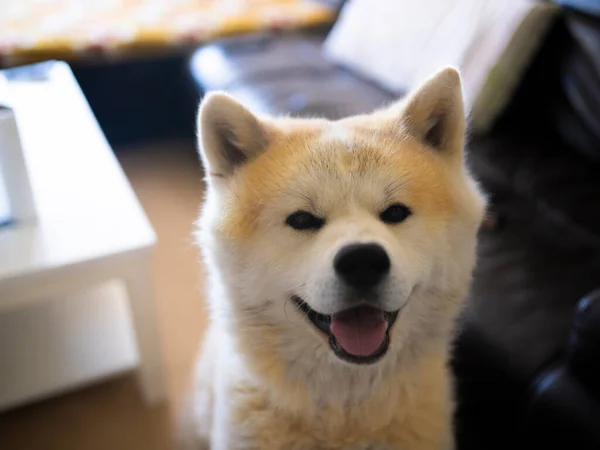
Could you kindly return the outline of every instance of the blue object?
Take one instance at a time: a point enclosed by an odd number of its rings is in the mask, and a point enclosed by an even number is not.
[[[560,5],[580,10],[593,15],[600,16],[600,0],[554,0],[554,2]]]

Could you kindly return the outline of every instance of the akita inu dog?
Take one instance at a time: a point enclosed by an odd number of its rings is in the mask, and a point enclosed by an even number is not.
[[[225,93],[211,93],[203,100],[199,112],[199,145],[208,185],[197,236],[205,260],[211,321],[199,365],[194,403],[195,448],[218,450],[313,450],[317,449],[436,450],[453,448],[452,416],[453,410],[452,382],[447,365],[454,322],[466,294],[475,260],[476,234],[484,213],[484,199],[465,166],[463,154],[465,123],[459,73],[449,67],[434,75],[404,100],[372,114],[337,120],[258,117]]]

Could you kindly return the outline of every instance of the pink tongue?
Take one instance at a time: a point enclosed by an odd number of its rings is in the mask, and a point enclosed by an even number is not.
[[[339,345],[347,352],[356,356],[369,356],[373,354],[380,348],[386,337],[387,323],[383,311],[369,307],[358,307],[332,316],[330,328],[331,332],[335,337]]]

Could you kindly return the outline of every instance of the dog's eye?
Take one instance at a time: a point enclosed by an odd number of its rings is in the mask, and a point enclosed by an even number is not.
[[[380,214],[380,219],[384,222],[390,224],[395,224],[400,223],[407,219],[411,214],[411,210],[405,205],[398,203],[390,206]]]
[[[320,228],[324,225],[324,219],[318,217],[308,212],[304,211],[297,211],[290,215],[286,220],[286,224],[293,228],[297,230],[316,230]]]

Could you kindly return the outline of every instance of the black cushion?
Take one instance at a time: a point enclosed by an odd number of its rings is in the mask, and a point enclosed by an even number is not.
[[[483,228],[480,234],[479,257],[465,319],[498,348],[493,351],[504,353],[507,363],[522,377],[530,377],[565,346],[576,306],[580,298],[600,286],[600,215],[600,169],[585,163],[578,155],[565,152],[542,139],[535,142],[522,138],[492,136],[472,142],[469,153],[469,163],[486,191],[490,194],[490,210],[497,218],[494,229]]]
[[[270,33],[249,38],[228,40],[201,48],[191,58],[190,68],[194,78],[202,90],[223,90],[235,96],[256,112],[275,115],[316,116],[333,119],[368,112],[394,100],[395,96],[369,82],[361,79],[328,61],[321,55],[321,45],[324,38],[323,34],[292,33],[288,34]]]
[[[574,13],[568,13],[566,19],[566,24],[570,33],[571,44],[565,53],[560,69],[562,87],[567,101],[565,105],[557,111],[557,123],[561,134],[568,143],[596,162],[600,162],[600,18]]]
[[[597,450],[600,446],[600,404],[591,396],[589,391],[581,384],[579,379],[565,366],[561,365],[543,372],[535,381],[532,386],[532,400],[529,406],[527,420],[524,429],[530,448],[545,448],[591,450]]]
[[[600,289],[585,297],[580,301],[575,315],[574,324],[569,338],[568,349],[568,357],[571,370],[600,402]]]

